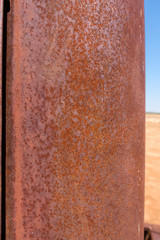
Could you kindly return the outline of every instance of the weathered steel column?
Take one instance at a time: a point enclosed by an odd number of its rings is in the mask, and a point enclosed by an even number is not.
[[[144,119],[145,115],[144,100],[145,83],[144,78],[144,11],[143,0],[53,0],[45,0],[41,1],[31,0],[11,0],[11,10],[8,16],[7,109],[7,240],[37,239],[78,240],[143,240],[144,145]]]

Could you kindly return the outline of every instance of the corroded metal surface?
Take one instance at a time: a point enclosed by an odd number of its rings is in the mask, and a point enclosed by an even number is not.
[[[67,240],[75,239],[80,240],[84,239],[131,240],[143,239],[144,159],[144,60],[144,11],[143,0],[95,0],[91,1],[65,0],[45,0],[41,1],[31,0],[12,0],[11,5],[11,11],[8,16],[8,51],[7,74],[7,194],[7,239],[48,239]]]
[[[146,233],[146,238],[143,240],[160,240],[160,226],[158,225],[149,224],[145,224],[144,229]]]
[[[0,0],[0,137],[1,135],[0,140],[0,146],[2,146],[2,44],[3,40],[2,42],[3,32],[3,2],[4,1]],[[1,172],[2,170],[1,165],[2,167],[1,150],[0,153],[0,227],[1,225],[1,197],[2,187],[1,183],[2,184],[1,180],[2,176],[2,172]],[[1,226],[0,228],[0,234],[1,232]]]

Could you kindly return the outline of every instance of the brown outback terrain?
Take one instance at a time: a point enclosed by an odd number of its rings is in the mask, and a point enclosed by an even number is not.
[[[146,114],[146,154],[145,181],[145,222],[160,225],[160,114]]]

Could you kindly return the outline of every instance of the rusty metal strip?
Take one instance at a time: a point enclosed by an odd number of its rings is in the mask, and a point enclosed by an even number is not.
[[[47,239],[56,240],[81,239],[142,240],[144,229],[143,225],[144,177],[144,121],[145,117],[144,96],[145,86],[144,75],[144,7],[143,0],[107,0],[80,1],[74,0],[45,0],[41,1],[29,0],[12,0],[11,5],[11,10],[8,16],[7,108],[7,239]]]
[[[3,36],[3,0],[0,0],[0,144],[2,150],[2,147],[2,59],[3,39],[2,40]],[[2,176],[2,156],[1,151],[2,151],[1,149],[0,151],[0,227],[1,225],[1,211],[2,211],[1,207],[2,201],[1,197],[3,196],[1,196],[2,190],[2,180],[1,182]],[[0,228],[0,235],[1,233],[1,226]]]

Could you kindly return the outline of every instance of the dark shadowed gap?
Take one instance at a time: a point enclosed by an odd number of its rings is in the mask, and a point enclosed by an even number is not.
[[[145,230],[144,233],[144,240],[152,240],[151,235],[149,231]]]
[[[6,227],[6,203],[5,197],[6,187],[6,58],[7,38],[7,12],[11,11],[10,10],[10,1],[8,0],[3,0],[4,7],[3,10],[3,24],[2,29],[3,27],[2,44],[2,114],[2,134],[1,139],[2,137],[1,154],[2,158],[1,165],[1,210],[1,239],[5,239]]]

